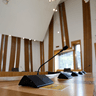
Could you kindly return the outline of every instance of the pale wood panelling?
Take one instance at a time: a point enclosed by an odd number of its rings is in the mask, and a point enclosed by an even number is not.
[[[90,1],[86,3],[84,2],[84,0],[81,1],[83,2],[83,30],[84,31],[83,34],[84,34],[84,68],[86,68],[85,70],[86,72],[92,72],[92,36],[91,35]],[[90,67],[87,66],[91,65]],[[86,67],[87,67],[87,68]]]
[[[3,47],[4,35],[2,35],[1,43],[0,54],[0,70],[1,72],[1,67],[2,55]]]
[[[9,67],[9,71],[13,70],[11,69],[14,68],[15,55],[16,45],[16,37],[12,37],[11,48],[10,61],[9,65],[10,63]]]
[[[30,53],[30,57],[31,67],[31,72],[33,72],[33,64],[32,53],[32,41],[29,41],[30,47],[30,51],[29,55]]]
[[[25,57],[25,71],[29,71],[29,49],[28,44],[29,46],[29,40],[28,39],[24,39],[24,51],[25,55],[24,53]]]
[[[44,62],[44,42],[40,42],[40,56],[41,66]],[[41,72],[45,72],[45,66],[43,66],[42,65]]]
[[[52,56],[53,58],[53,17],[52,19],[49,26],[49,60]],[[48,71],[53,71],[53,59],[49,61],[48,64]]]
[[[18,42],[17,40],[17,50],[16,63],[16,68],[19,68],[20,54],[20,48],[21,42],[21,38],[17,38]]]
[[[6,34],[5,37],[5,42],[4,51],[3,64],[3,70],[1,71],[5,71],[6,69],[6,63],[7,51],[8,40],[8,36]]]

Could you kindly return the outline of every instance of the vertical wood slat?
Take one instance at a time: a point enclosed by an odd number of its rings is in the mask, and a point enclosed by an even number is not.
[[[96,43],[94,43],[95,53],[95,65],[96,63]]]
[[[25,71],[28,71],[29,73],[29,50],[28,46],[29,44],[29,40],[28,39],[24,39],[24,46],[25,58]]]
[[[31,68],[31,72],[33,72],[33,64],[32,53],[32,41],[29,41],[30,47],[30,56]]]
[[[10,58],[10,62],[9,65],[10,63],[9,67],[9,71],[13,70],[11,69],[14,68],[15,55],[16,47],[16,37],[12,37],[11,48]]]
[[[62,6],[62,8],[63,18],[64,25],[65,35],[66,44],[69,48],[70,47],[69,44],[69,39],[68,30],[67,23],[66,12],[65,7],[65,3],[63,1]]]
[[[20,54],[20,48],[21,42],[21,38],[16,38],[18,39],[17,44],[17,50],[16,63],[16,68],[19,68]]]
[[[1,67],[2,55],[3,47],[4,35],[2,35],[1,44],[0,56],[0,70],[1,72]]]
[[[62,45],[62,49],[64,46],[64,41],[63,32],[63,28],[62,25],[63,27],[62,22],[61,9],[62,11],[61,7],[62,9],[61,4],[59,4],[59,16],[60,14],[59,18],[60,16],[60,21],[61,33]]]
[[[44,42],[40,42],[40,56],[41,66],[44,62]],[[45,72],[45,66],[42,66],[41,68],[41,72]]]
[[[83,27],[84,33],[83,31],[84,37],[84,67],[86,72],[92,72],[92,41],[91,30],[91,24],[90,11],[90,2],[86,3],[85,4],[84,0],[82,0],[83,4]],[[87,66],[91,65],[90,67]],[[87,67],[87,68],[86,69],[86,67]]]
[[[5,37],[5,42],[4,51],[3,64],[3,70],[1,71],[5,71],[6,69],[6,63],[7,51],[8,40],[8,36],[6,34]]]
[[[53,16],[49,26],[49,60],[52,56],[53,57]],[[48,71],[53,71],[53,59],[49,61],[48,64]]]

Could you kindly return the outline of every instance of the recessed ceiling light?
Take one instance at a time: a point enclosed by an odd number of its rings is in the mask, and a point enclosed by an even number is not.
[[[52,10],[55,11],[55,9]]]
[[[57,12],[57,8],[55,11]]]
[[[9,35],[10,37],[12,36],[10,35]]]
[[[51,2],[51,0],[48,1]]]
[[[35,39],[34,41],[36,41]]]
[[[59,33],[59,32],[60,31],[56,32]]]

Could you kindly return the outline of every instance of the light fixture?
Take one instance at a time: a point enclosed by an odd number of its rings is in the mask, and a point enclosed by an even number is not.
[[[59,32],[60,31],[56,32],[59,33]]]
[[[30,38],[29,40],[31,40]]]
[[[11,35],[8,36],[11,37]]]
[[[24,37],[23,38],[24,40]]]
[[[5,4],[8,4],[9,0],[3,0],[4,5]]]
[[[34,41],[36,41],[35,38]]]
[[[54,0],[49,0],[49,2],[56,1]]]
[[[54,12],[57,12],[57,9],[53,9]]]
[[[89,0],[84,0],[86,4],[87,2],[88,4]]]

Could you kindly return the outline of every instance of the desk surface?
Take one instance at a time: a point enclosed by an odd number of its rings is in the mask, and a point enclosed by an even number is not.
[[[60,84],[69,85],[62,91],[56,90],[40,89],[39,87],[39,89],[28,87],[23,87],[18,85],[19,81],[14,81],[0,82],[0,96],[93,96],[94,84],[95,81],[93,75],[91,74],[87,74],[83,75],[79,75],[78,77],[74,77],[71,79],[58,79],[57,76],[51,79],[54,81],[54,84]]]

